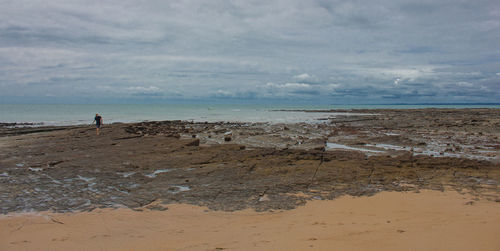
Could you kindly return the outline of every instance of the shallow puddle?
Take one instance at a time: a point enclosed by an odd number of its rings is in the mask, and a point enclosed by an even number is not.
[[[135,174],[137,172],[117,172],[117,174],[125,178],[129,177]]]
[[[369,149],[352,147],[345,145],[335,143],[331,143],[327,142],[326,147],[328,149],[341,149],[358,151],[376,153],[383,153],[384,151],[373,150]]]
[[[189,186],[175,185],[173,186],[171,186],[177,188],[178,190],[172,192],[172,193],[176,193],[183,192],[191,190]]]
[[[86,182],[89,182],[95,179],[95,177],[82,177],[84,176],[77,175],[77,178]]]
[[[150,174],[144,175],[147,177],[151,178],[155,178],[158,174],[172,171],[174,169],[161,169],[157,170]]]

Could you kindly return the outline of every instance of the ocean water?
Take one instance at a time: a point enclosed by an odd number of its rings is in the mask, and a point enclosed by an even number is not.
[[[423,108],[477,108],[481,107],[500,108],[500,105],[263,105],[259,105],[197,104],[106,104],[102,105],[92,104],[71,104],[67,105],[57,104],[0,104],[0,122],[19,122],[42,123],[46,125],[68,125],[91,124],[96,113],[101,114],[105,123],[174,120],[183,120],[199,122],[216,122],[220,121],[231,122],[266,122],[275,123],[316,122],[334,115],[334,113],[316,113],[281,111],[282,110],[357,109],[355,108],[366,109],[389,108],[400,109]]]

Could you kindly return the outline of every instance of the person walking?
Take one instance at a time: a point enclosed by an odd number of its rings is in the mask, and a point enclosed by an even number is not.
[[[100,115],[96,113],[93,123],[95,122],[96,124],[96,135],[99,135],[99,131],[102,124],[102,120],[103,121],[101,116]]]

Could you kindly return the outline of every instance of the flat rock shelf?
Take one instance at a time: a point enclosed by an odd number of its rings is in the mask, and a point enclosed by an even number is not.
[[[98,208],[126,207],[138,210],[154,202],[160,202],[150,210],[163,210],[160,204],[183,203],[205,206],[211,209],[231,211],[252,208],[258,211],[281,209],[291,209],[304,204],[309,200],[331,200],[343,195],[370,196],[382,191],[418,191],[422,189],[442,190],[446,187],[483,199],[500,202],[500,170],[499,157],[500,111],[496,109],[420,109],[416,110],[357,110],[348,112],[364,114],[344,116],[338,111],[322,111],[336,114],[318,123],[273,124],[265,123],[197,123],[182,121],[162,121],[127,124],[119,123],[104,126],[98,136],[94,128],[87,126],[56,127],[3,125],[0,131],[0,213],[35,211],[88,211]],[[224,140],[230,135],[231,141]]]

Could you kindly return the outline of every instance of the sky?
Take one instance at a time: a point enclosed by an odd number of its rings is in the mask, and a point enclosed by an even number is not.
[[[4,0],[0,0],[0,103],[61,102],[88,102],[92,103],[123,102],[217,101],[238,102],[300,102],[342,104],[433,103],[500,103],[500,2],[496,0],[435,0],[429,1],[385,0],[347,1],[305,0],[177,1],[152,0],[136,1]]]

